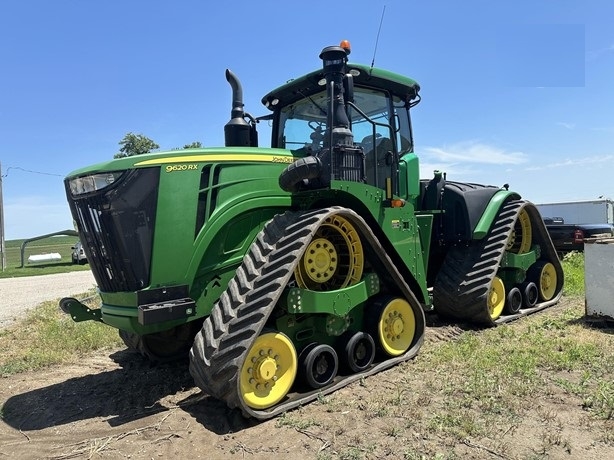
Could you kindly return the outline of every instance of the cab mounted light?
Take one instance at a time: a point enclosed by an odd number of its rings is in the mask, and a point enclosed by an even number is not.
[[[342,40],[340,44],[340,47],[344,49],[347,55],[349,55],[351,52],[351,46],[349,41],[347,40]]]

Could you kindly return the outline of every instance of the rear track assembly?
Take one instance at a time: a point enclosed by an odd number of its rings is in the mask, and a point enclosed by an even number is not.
[[[452,248],[448,253],[435,282],[433,293],[433,300],[436,312],[445,316],[490,325],[501,324],[530,314],[556,304],[562,294],[563,274],[560,262],[538,211],[534,205],[525,201],[514,200],[506,203],[501,208],[490,231],[484,239],[467,246]],[[521,309],[515,314],[502,315],[493,322],[488,313],[487,301],[495,276],[503,258],[509,241],[520,214],[523,210],[527,212],[531,220],[533,239],[540,247],[540,260],[552,263],[556,271],[557,281],[554,295],[552,299],[538,303],[534,307]]]

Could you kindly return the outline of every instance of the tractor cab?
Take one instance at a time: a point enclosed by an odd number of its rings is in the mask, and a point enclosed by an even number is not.
[[[291,150],[297,156],[320,155],[323,151],[343,147],[347,150],[358,149],[364,157],[364,169],[359,181],[382,188],[403,154],[413,152],[413,140],[409,109],[419,102],[419,86],[415,81],[393,73],[362,65],[348,63],[346,57],[349,53],[349,47],[327,47],[320,55],[324,62],[323,68],[291,81],[267,94],[262,100],[263,104],[272,111],[272,132],[271,147]]]

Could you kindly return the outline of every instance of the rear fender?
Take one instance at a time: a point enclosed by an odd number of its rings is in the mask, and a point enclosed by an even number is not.
[[[505,190],[500,190],[492,197],[484,211],[473,232],[472,236],[474,240],[480,240],[484,238],[488,232],[502,205],[509,199],[520,199],[521,197],[518,193]]]

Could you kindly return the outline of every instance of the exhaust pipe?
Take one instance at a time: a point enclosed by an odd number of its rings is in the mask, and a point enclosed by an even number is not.
[[[234,73],[226,68],[226,78],[232,89],[232,101],[231,120],[224,126],[225,136],[225,146],[230,147],[237,146],[241,147],[250,146],[257,146],[257,133],[255,127],[256,120],[250,115],[244,111],[243,94],[242,87],[238,79]],[[245,120],[246,116],[251,122]]]

